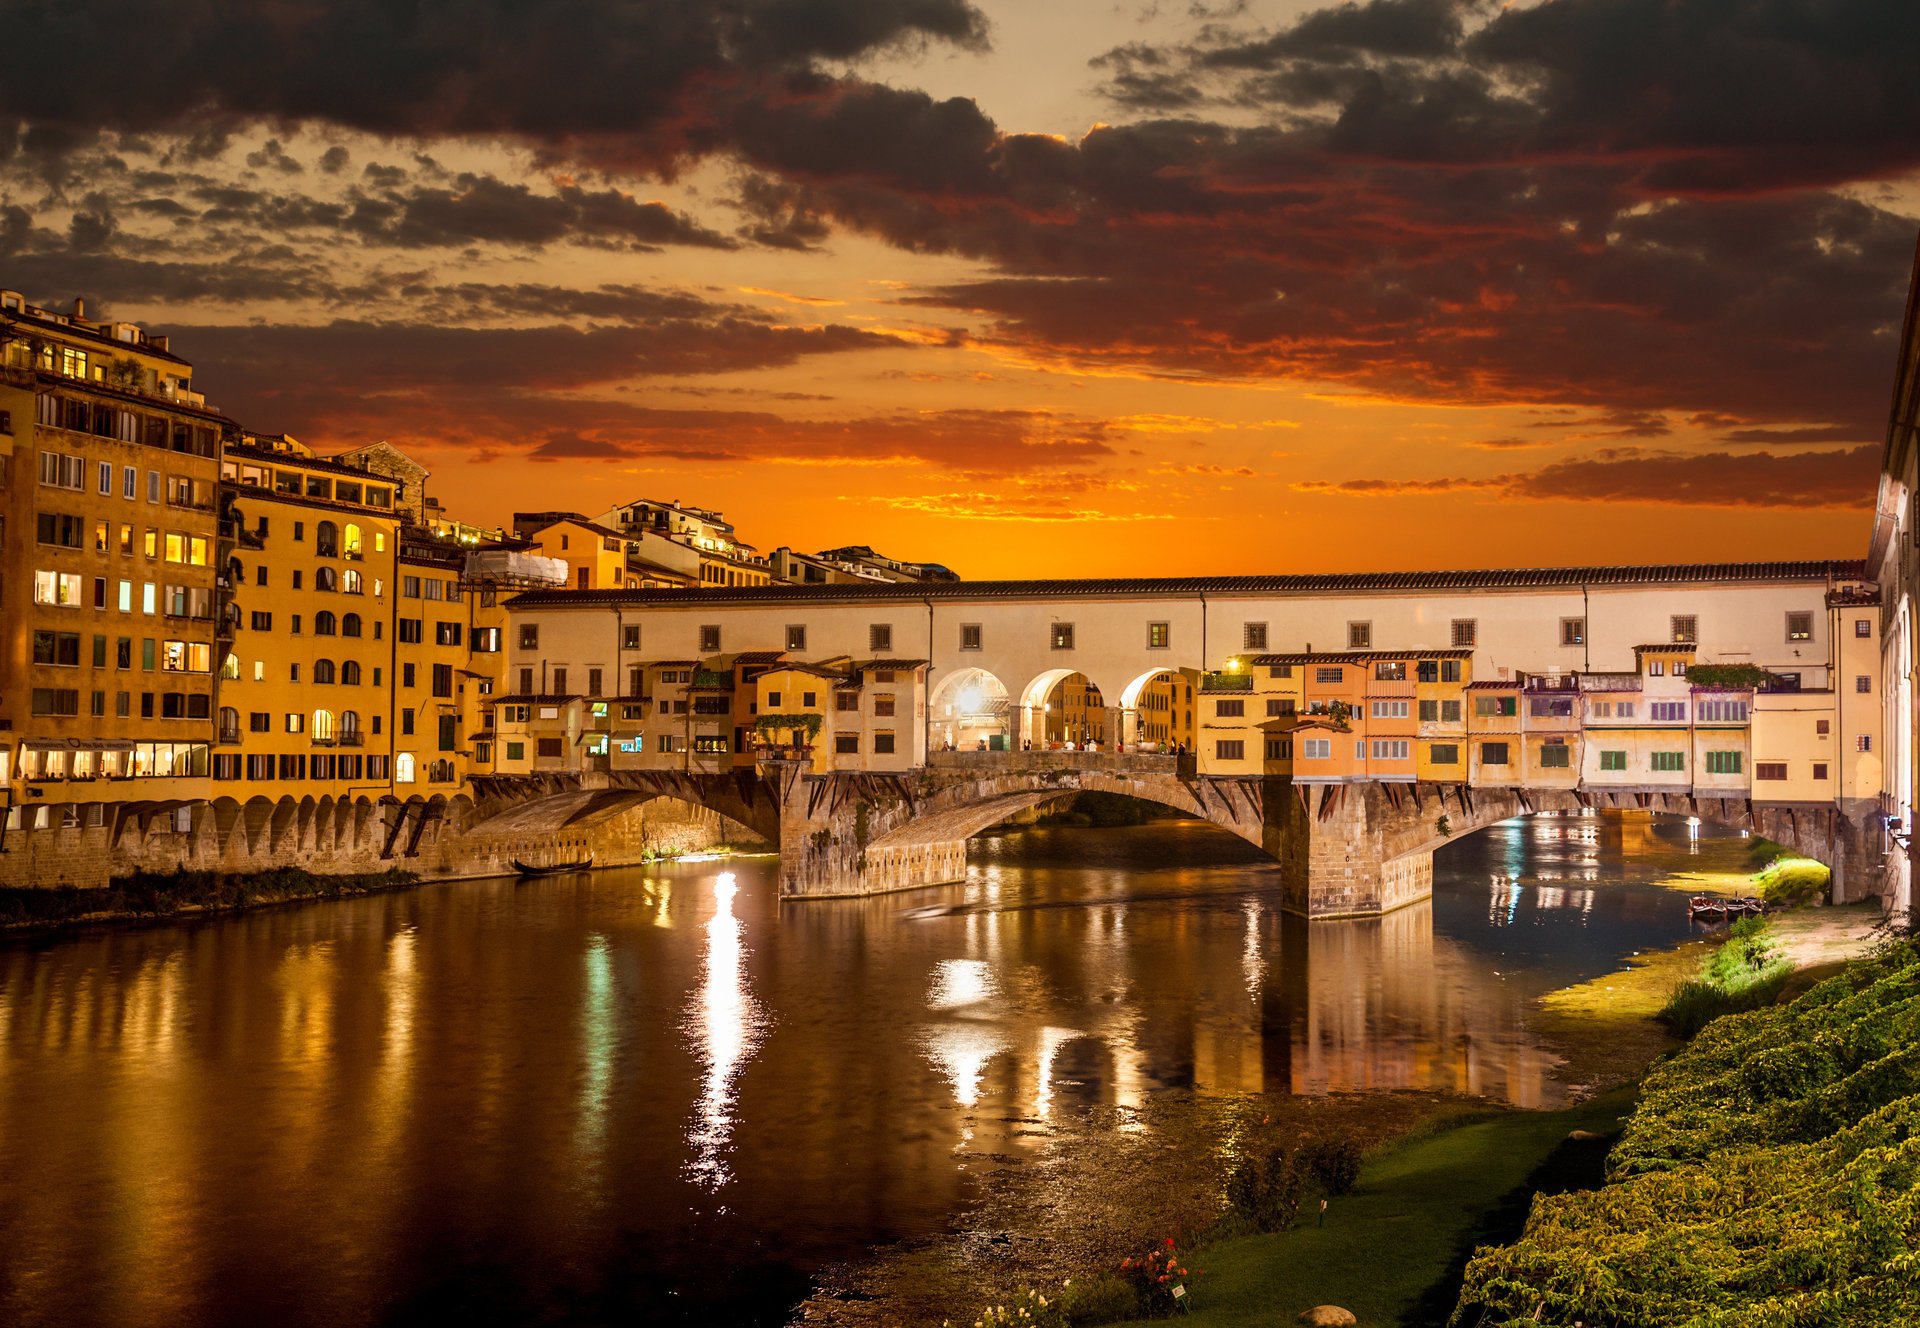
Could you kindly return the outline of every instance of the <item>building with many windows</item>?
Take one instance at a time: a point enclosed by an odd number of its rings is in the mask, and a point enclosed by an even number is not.
[[[228,446],[222,459],[220,547],[225,648],[219,682],[214,769],[215,793],[242,798],[348,798],[388,792],[393,771],[391,744],[396,650],[393,618],[401,526],[392,483],[324,457],[293,438],[249,435]]]
[[[6,834],[105,823],[116,809],[138,810],[145,834],[189,833],[208,795],[216,660],[216,489],[221,440],[232,426],[192,388],[192,366],[133,324],[89,321],[79,300],[69,315],[31,305],[16,292],[0,291],[0,553],[0,616],[9,626],[0,639],[0,782],[7,799]]]

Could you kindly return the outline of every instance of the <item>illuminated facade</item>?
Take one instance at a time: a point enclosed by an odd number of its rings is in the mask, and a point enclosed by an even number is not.
[[[0,644],[0,776],[9,837],[109,823],[117,812],[137,812],[145,834],[188,834],[208,795],[217,637],[215,607],[215,496],[221,439],[233,427],[192,388],[192,367],[132,324],[89,321],[79,300],[69,315],[29,305],[17,292],[0,291],[0,525],[6,571],[0,578],[0,617],[9,625]]]
[[[224,584],[222,610],[228,641],[219,684],[214,773],[216,792],[240,798],[336,798],[386,794],[392,772],[393,611],[400,526],[393,485],[323,457],[293,439],[251,437],[226,449],[222,464],[221,558]]]

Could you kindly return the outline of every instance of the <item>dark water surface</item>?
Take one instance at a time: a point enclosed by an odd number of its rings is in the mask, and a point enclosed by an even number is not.
[[[1060,1122],[1097,1103],[1121,1121],[1152,1094],[1431,1088],[1544,1107],[1562,1100],[1552,1054],[1523,1024],[1532,997],[1688,935],[1683,894],[1647,882],[1672,869],[1739,866],[1745,845],[1673,823],[1608,815],[1508,823],[1449,848],[1437,867],[1435,900],[1376,921],[1306,925],[1279,915],[1271,870],[1239,841],[1197,824],[1032,831],[980,841],[967,885],[907,897],[781,906],[771,860],[691,863],[537,881],[465,883],[0,949],[0,1325],[780,1323],[818,1269],[876,1244],[939,1232],[971,1194],[957,1152],[1023,1155]]]

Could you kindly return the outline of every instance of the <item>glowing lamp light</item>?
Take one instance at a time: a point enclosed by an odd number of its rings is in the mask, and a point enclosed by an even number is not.
[[[981,701],[981,694],[976,688],[967,688],[961,692],[958,699],[963,712],[970,712],[977,709]]]

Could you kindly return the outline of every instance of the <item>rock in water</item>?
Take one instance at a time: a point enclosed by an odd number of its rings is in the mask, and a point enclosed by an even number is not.
[[[1316,1328],[1339,1328],[1344,1325],[1356,1325],[1358,1321],[1352,1312],[1342,1307],[1331,1305],[1319,1305],[1303,1312],[1297,1318],[1298,1323]]]
[[[1581,1142],[1596,1141],[1603,1139],[1604,1135],[1583,1129],[1573,1129],[1567,1137],[1571,1141]]]

